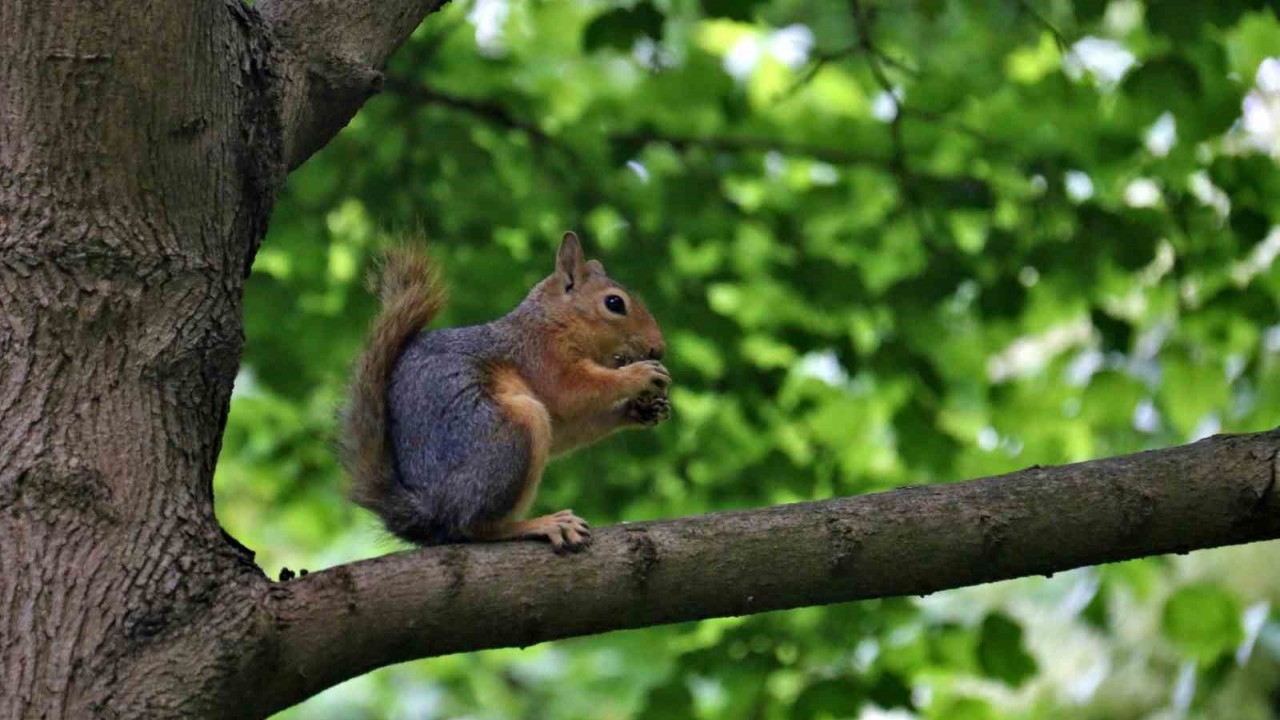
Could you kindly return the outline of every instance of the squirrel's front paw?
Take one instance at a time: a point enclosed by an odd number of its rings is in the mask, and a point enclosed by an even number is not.
[[[628,401],[622,410],[629,421],[646,426],[654,426],[670,418],[671,408],[669,399],[663,395],[644,395]]]
[[[671,383],[671,377],[669,371],[659,362],[655,360],[645,360],[625,366],[621,371],[628,373],[634,385],[633,397],[654,396],[664,396]]]

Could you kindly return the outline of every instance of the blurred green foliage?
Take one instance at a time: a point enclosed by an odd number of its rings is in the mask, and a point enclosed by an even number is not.
[[[675,419],[654,432],[629,432],[552,466],[537,505],[546,511],[570,506],[599,525],[944,482],[1181,443],[1210,433],[1280,426],[1280,172],[1280,63],[1276,7],[1245,0],[921,0],[911,3],[822,0],[644,0],[640,2],[475,0],[456,2],[428,20],[391,62],[386,89],[332,144],[292,176],[246,289],[248,344],[216,480],[218,516],[273,575],[282,566],[313,569],[398,548],[344,498],[332,448],[345,375],[375,308],[361,282],[378,247],[405,233],[425,232],[447,269],[454,296],[443,324],[479,323],[510,309],[550,267],[559,233],[576,228],[612,273],[646,298],[668,335]],[[1273,544],[1117,565],[946,593],[682,625],[410,663],[357,679],[283,714],[283,718],[1109,718],[1273,718],[1280,709],[1280,548]]]

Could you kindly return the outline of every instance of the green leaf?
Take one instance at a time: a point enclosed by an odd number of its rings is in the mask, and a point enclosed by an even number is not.
[[[1280,24],[1277,20],[1276,9],[1273,7],[1266,10],[1248,13],[1234,29],[1228,34],[1226,43],[1231,62],[1232,69],[1247,81],[1253,78],[1260,64],[1265,58],[1275,55],[1280,44]]]
[[[1208,26],[1223,27],[1232,24],[1241,13],[1252,6],[1260,6],[1264,4],[1255,0],[1216,0],[1212,2],[1201,2],[1197,0],[1151,0],[1146,7],[1147,16],[1152,28],[1175,40],[1184,42],[1193,40]]]
[[[841,718],[857,716],[865,700],[864,690],[855,682],[848,678],[824,679],[808,686],[797,698],[792,708],[790,717],[800,720],[821,720],[827,718]]]
[[[746,22],[750,22],[757,8],[765,3],[761,0],[701,0],[701,5],[706,16]]]
[[[694,699],[687,685],[681,677],[661,685],[654,689],[649,693],[644,706],[635,716],[636,720],[664,720],[668,718],[689,717],[693,715],[694,705]]]
[[[1211,413],[1224,411],[1230,396],[1230,388],[1222,368],[1202,362],[1196,362],[1186,354],[1170,353],[1162,360],[1162,374],[1159,392],[1160,406],[1174,426],[1184,436],[1189,437],[1203,419]]]
[[[1081,612],[1081,619],[1093,627],[1101,631],[1107,631],[1110,627],[1110,605],[1106,588],[1100,585],[1091,600]]]
[[[927,717],[931,720],[996,720],[1000,717],[990,703],[981,699],[969,697],[957,697],[945,699],[931,706]]]
[[[596,18],[586,27],[583,37],[584,48],[588,53],[607,46],[622,51],[630,51],[637,39],[648,38],[656,41],[662,38],[664,18],[651,2],[641,2],[630,8],[620,8],[604,13]]]
[[[1232,652],[1244,638],[1240,606],[1234,594],[1219,586],[1207,583],[1199,583],[1181,588],[1168,599],[1164,607],[1161,624],[1162,632],[1181,653],[1195,660],[1203,667],[1207,667],[1224,654]]]
[[[900,708],[911,709],[913,705],[911,688],[906,679],[897,673],[887,672],[880,676],[870,688],[868,694],[870,701],[879,707],[885,709]]]
[[[1194,104],[1202,94],[1199,79],[1194,66],[1180,55],[1173,54],[1150,59],[1127,76],[1124,82],[1125,94],[1143,109],[1140,122],[1148,122],[1165,110],[1172,110],[1177,114],[1182,114],[1194,108]]]
[[[1021,626],[1004,614],[992,613],[985,618],[982,624],[978,646],[978,660],[983,673],[1014,687],[1019,687],[1037,672],[1037,664],[1034,658],[1028,654],[1023,644],[1023,631]]]

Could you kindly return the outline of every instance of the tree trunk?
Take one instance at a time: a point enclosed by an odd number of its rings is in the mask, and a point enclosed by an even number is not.
[[[248,552],[224,534],[213,516],[211,481],[243,341],[242,287],[286,171],[329,140],[376,87],[385,58],[440,0],[260,2],[253,9],[236,0],[165,4],[104,0],[5,0],[0,9],[0,215],[0,628],[0,718],[225,716],[240,700],[242,668],[265,649],[260,611],[270,586]]]
[[[162,3],[7,0],[0,9],[0,177],[0,477],[0,716],[11,718],[139,717],[217,711],[216,692],[192,693],[220,676],[215,669],[235,664],[252,626],[243,620],[252,607],[232,601],[262,581],[248,554],[225,540],[212,514],[211,477],[242,345],[242,284],[282,174],[279,111],[273,104],[265,25],[237,2]],[[157,648],[183,643],[188,663],[155,662]]]
[[[270,582],[212,517],[211,480],[243,340],[242,287],[284,175],[334,135],[378,85],[385,58],[438,3],[431,0],[263,0],[251,9],[234,0],[150,4],[117,0],[4,0],[0,10],[0,265],[0,718],[261,717],[361,671],[412,657],[716,614],[748,612],[893,592],[915,592],[1129,556],[1280,536],[1274,477],[1276,435],[1259,435],[1175,456],[1197,480],[1180,491],[1156,492],[1109,464],[1092,480],[1118,492],[1120,515],[1097,520],[1117,534],[1081,544],[1077,552],[1016,557],[1046,526],[1024,536],[1021,524],[1045,518],[982,493],[916,497],[970,503],[948,518],[979,518],[981,532],[955,549],[999,554],[997,564],[935,582],[869,585],[851,581],[850,567],[878,579],[888,566],[929,562],[927,542],[901,558],[876,544],[888,531],[855,504],[770,510],[747,523],[731,515],[604,534],[598,550],[572,561],[511,546],[433,550],[332,570],[292,584]],[[612,592],[573,595],[579,615],[558,619],[550,582],[524,595],[510,576],[543,571],[564,582],[606,570],[620,576]],[[712,594],[684,574],[714,549],[722,574]],[[767,551],[782,530],[813,541],[813,556]],[[503,617],[527,617],[495,635],[474,622],[477,607]],[[1183,534],[1169,534],[1197,503],[1210,503],[1213,512]],[[911,533],[909,512],[934,506],[908,503],[892,506],[896,532]],[[1088,472],[1062,502],[1088,501]],[[631,613],[625,608],[660,590],[663,600]],[[434,615],[416,631],[397,632],[416,625],[414,608]],[[383,621],[361,637],[362,621],[382,615]],[[1151,472],[1178,474],[1177,466],[1155,463]]]

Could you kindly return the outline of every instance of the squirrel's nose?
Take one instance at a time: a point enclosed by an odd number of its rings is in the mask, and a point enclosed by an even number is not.
[[[648,352],[648,358],[652,360],[662,360],[664,353],[664,348],[660,347],[652,347]]]

